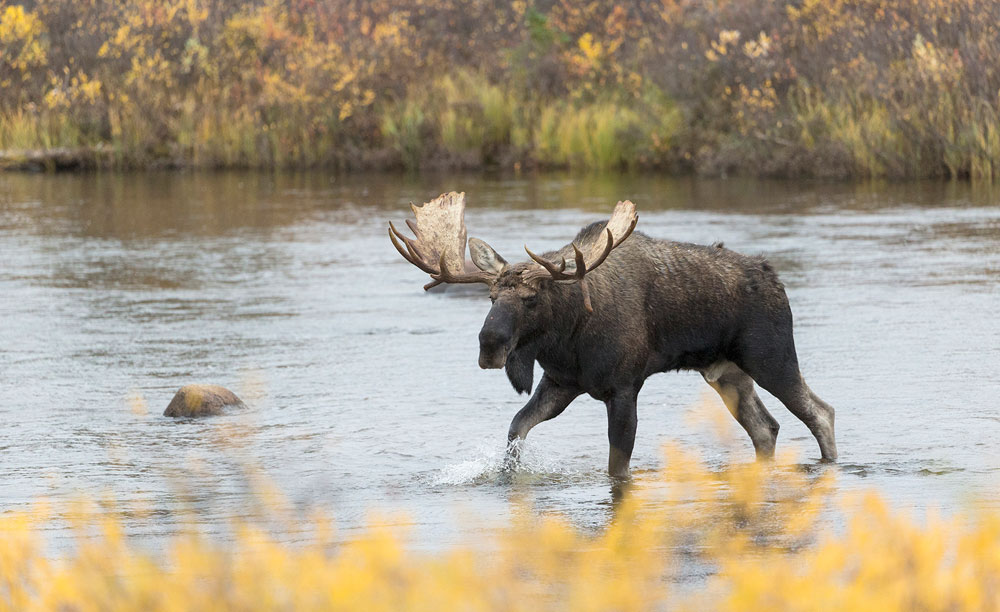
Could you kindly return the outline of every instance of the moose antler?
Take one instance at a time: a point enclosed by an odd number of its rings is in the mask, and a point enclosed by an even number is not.
[[[451,192],[440,196],[422,206],[411,205],[416,220],[406,220],[407,226],[413,231],[415,238],[406,236],[389,223],[389,236],[396,249],[406,260],[431,276],[434,280],[424,286],[425,291],[441,283],[492,283],[497,275],[483,271],[465,273],[466,231],[464,221],[465,193]]]
[[[618,247],[632,232],[637,224],[638,218],[635,205],[629,200],[618,202],[600,238],[595,237],[582,245],[571,244],[574,251],[574,268],[571,273],[566,270],[567,262],[564,258],[557,264],[537,255],[525,247],[527,253],[541,268],[526,271],[522,277],[525,281],[550,276],[554,281],[569,282],[578,282],[584,299],[584,306],[588,312],[593,312],[589,291],[585,276],[603,263],[614,248]]]

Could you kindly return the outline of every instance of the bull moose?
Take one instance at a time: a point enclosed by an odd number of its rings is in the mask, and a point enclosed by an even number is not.
[[[415,237],[410,239],[390,222],[389,235],[400,255],[433,278],[425,289],[444,283],[480,283],[488,285],[493,305],[479,334],[481,368],[503,368],[518,393],[531,392],[535,360],[545,371],[528,403],[513,417],[507,437],[513,449],[535,425],[560,415],[574,399],[585,393],[607,404],[609,449],[608,471],[612,477],[628,477],[637,423],[637,398],[646,378],[659,371],[698,370],[751,438],[758,459],[772,458],[779,426],[755,392],[755,382],[779,399],[815,435],[824,461],[835,461],[834,410],[808,387],[800,373],[793,337],[792,315],[784,288],[770,264],[762,257],[745,256],[718,245],[708,246],[658,240],[633,231],[639,218],[631,201],[618,202],[609,220],[586,226],[561,250],[537,255],[525,247],[530,260],[511,265],[483,240],[467,238],[464,222],[465,194],[451,192],[413,209],[415,220],[406,220]],[[464,265],[467,243],[474,268]]]

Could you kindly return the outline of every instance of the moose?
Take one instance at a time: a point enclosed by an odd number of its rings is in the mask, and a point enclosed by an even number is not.
[[[415,220],[407,220],[413,239],[389,223],[389,237],[402,257],[432,277],[425,289],[444,283],[481,283],[489,286],[492,305],[479,335],[479,367],[503,369],[517,393],[531,392],[535,360],[544,372],[528,403],[514,415],[508,434],[509,448],[515,448],[537,424],[560,415],[574,399],[585,393],[606,404],[609,444],[608,474],[627,479],[637,426],[637,398],[646,378],[655,373],[676,370],[698,370],[750,437],[759,461],[773,457],[779,425],[755,393],[755,383],[775,396],[806,425],[818,442],[823,462],[837,460],[833,408],[809,389],[800,372],[793,337],[793,319],[784,287],[766,258],[741,255],[720,245],[705,246],[654,239],[634,230],[639,217],[632,201],[618,202],[609,220],[584,226],[568,246],[539,256],[525,247],[530,260],[512,265],[481,239],[466,238],[464,193],[451,192],[413,209]],[[466,265],[466,244],[474,267]]]

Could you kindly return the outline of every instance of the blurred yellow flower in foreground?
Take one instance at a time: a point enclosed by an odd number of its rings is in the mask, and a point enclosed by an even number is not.
[[[665,449],[666,467],[659,475],[638,479],[616,507],[613,521],[597,534],[583,532],[560,517],[513,511],[515,524],[487,538],[431,555],[410,551],[398,531],[375,522],[360,536],[345,543],[335,542],[330,522],[320,518],[293,518],[297,544],[284,543],[280,534],[255,522],[236,522],[233,539],[225,543],[191,533],[173,536],[159,556],[150,555],[129,540],[115,515],[84,504],[59,514],[40,504],[33,512],[5,514],[0,521],[0,610],[528,610],[551,609],[594,610],[990,610],[1000,608],[1000,514],[917,521],[892,510],[876,492],[846,502],[834,496],[834,469],[806,469],[790,461],[713,468],[678,447]],[[42,535],[56,518],[71,522],[77,535],[75,549],[58,557],[46,553]],[[303,523],[310,534],[302,545]]]

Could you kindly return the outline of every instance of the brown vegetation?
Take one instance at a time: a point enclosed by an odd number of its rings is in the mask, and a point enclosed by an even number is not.
[[[618,3],[608,1],[524,0],[501,2],[446,0],[258,0],[239,4],[214,0],[57,0],[17,3],[0,1],[0,149],[15,159],[24,151],[56,149],[75,151],[90,163],[115,166],[184,165],[242,167],[391,167],[526,165],[597,168],[652,167],[716,174],[993,178],[1000,168],[1000,4],[987,0],[821,0]]]

